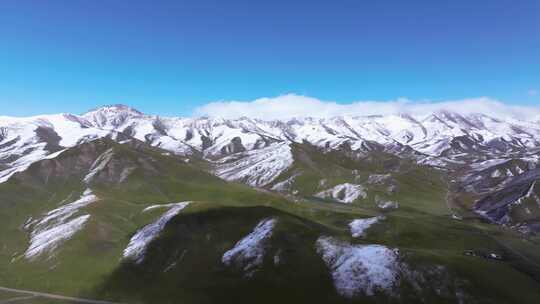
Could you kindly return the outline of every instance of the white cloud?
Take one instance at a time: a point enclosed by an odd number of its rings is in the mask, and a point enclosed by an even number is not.
[[[261,98],[251,101],[221,101],[209,103],[195,109],[194,114],[198,116],[204,115],[228,118],[235,118],[243,116],[265,119],[283,119],[295,117],[329,117],[346,115],[353,116],[378,115],[405,113],[420,115],[424,115],[443,110],[455,111],[462,114],[481,113],[497,117],[513,117],[521,119],[537,119],[540,115],[540,106],[526,106],[510,105],[487,97],[433,102],[427,101],[414,101],[404,98],[388,101],[360,101],[344,104],[339,104],[333,101],[325,101],[311,97],[293,94],[287,94],[271,98]]]
[[[528,95],[531,96],[536,96],[538,93],[538,91],[534,89],[530,89],[528,92]]]

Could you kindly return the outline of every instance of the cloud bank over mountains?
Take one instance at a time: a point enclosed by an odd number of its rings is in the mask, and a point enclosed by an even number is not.
[[[285,119],[295,117],[315,117],[320,118],[340,116],[356,116],[402,114],[427,115],[438,111],[447,110],[463,114],[481,113],[500,118],[511,118],[533,120],[540,120],[540,106],[526,106],[510,105],[494,99],[487,97],[432,102],[426,101],[415,101],[405,98],[388,101],[358,101],[345,104],[322,100],[311,97],[293,94],[288,94],[270,98],[261,98],[250,101],[222,101],[212,102],[199,107],[194,110],[194,115],[199,116],[205,115],[214,117],[235,118],[244,116],[263,119]]]

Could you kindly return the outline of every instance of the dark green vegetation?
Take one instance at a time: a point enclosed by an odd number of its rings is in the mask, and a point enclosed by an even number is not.
[[[455,303],[461,300],[467,303],[539,303],[540,297],[540,243],[534,236],[525,237],[509,230],[473,218],[462,221],[452,219],[447,200],[447,176],[439,171],[384,153],[353,155],[346,151],[325,153],[306,145],[294,146],[295,165],[276,180],[280,181],[300,172],[291,187],[298,193],[285,195],[223,181],[204,171],[207,166],[202,160],[193,158],[189,162],[133,140],[129,143],[119,144],[104,138],[68,150],[54,159],[40,161],[0,186],[0,286],[40,291],[85,298],[102,299],[132,303],[394,303]],[[377,293],[374,297],[360,296],[351,300],[337,295],[329,270],[315,249],[315,242],[321,236],[329,236],[354,244],[379,244],[400,250],[400,261],[405,269],[400,273],[399,286],[393,294]],[[91,216],[84,228],[51,252],[29,261],[24,255],[29,243],[29,231],[23,227],[29,217],[37,218],[67,201],[74,201],[89,186],[100,200],[81,209]],[[242,270],[225,266],[221,260],[223,255],[265,218],[277,218],[277,224],[269,241],[261,268],[251,277],[246,277]],[[158,237],[151,242],[141,263],[122,258],[123,251],[138,230],[160,217],[167,210],[163,208],[142,212],[149,205],[194,201],[167,223]],[[314,197],[323,178],[328,187],[347,182],[366,185],[367,197],[348,205]],[[384,213],[385,219],[369,228],[366,238],[352,239],[348,225],[354,219],[376,216]],[[108,149],[112,149],[113,156],[88,185],[83,180],[94,161]],[[376,204],[382,198],[399,202],[399,209],[381,210]],[[484,258],[490,252],[501,256],[502,260]],[[45,299],[32,299],[28,303],[53,303]],[[371,175],[390,175],[379,182]],[[475,251],[476,256],[464,255],[467,250]]]

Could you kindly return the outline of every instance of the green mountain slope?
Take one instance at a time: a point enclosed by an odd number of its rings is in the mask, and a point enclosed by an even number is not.
[[[539,299],[540,256],[536,238],[521,239],[512,232],[474,220],[459,221],[451,218],[446,199],[446,176],[442,173],[384,153],[367,154],[362,157],[354,157],[345,151],[324,153],[307,145],[294,146],[295,164],[276,183],[297,175],[290,187],[296,194],[283,194],[271,190],[275,183],[264,189],[254,189],[241,184],[226,182],[206,172],[211,165],[200,159],[173,156],[134,140],[120,144],[108,139],[100,139],[66,150],[54,158],[40,161],[0,185],[0,286],[41,291],[85,298],[102,299],[131,303],[213,303],[218,302],[357,303],[456,303],[537,303]],[[319,198],[316,193],[343,183],[362,185],[367,194],[348,204],[340,203],[339,198]],[[140,260],[123,256],[138,235],[145,240]],[[362,236],[353,237],[350,225],[354,220],[371,219],[377,216],[376,222],[363,230]],[[399,207],[384,209],[379,206],[380,201],[396,201]],[[371,249],[377,249],[378,255],[365,255]],[[343,287],[343,278],[352,285]],[[190,202],[179,208],[178,202]]]

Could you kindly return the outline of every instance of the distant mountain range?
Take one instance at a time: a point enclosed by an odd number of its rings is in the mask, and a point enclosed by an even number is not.
[[[513,119],[501,120],[482,114],[461,115],[450,111],[443,111],[421,116],[401,115],[354,117],[337,117],[325,119],[309,118],[293,118],[286,120],[263,120],[244,117],[236,119],[163,117],[148,115],[124,105],[111,105],[92,110],[82,115],[65,114],[47,115],[24,118],[0,117],[0,181],[5,181],[16,172],[23,171],[32,163],[42,159],[51,158],[64,149],[98,138],[108,137],[120,142],[128,138],[134,138],[179,156],[204,159],[212,165],[214,174],[227,180],[244,182],[254,187],[268,187],[284,181],[283,174],[292,167],[295,161],[292,150],[295,145],[308,145],[324,151],[345,151],[362,155],[378,151],[413,160],[420,164],[447,170],[459,169],[468,173],[459,178],[464,184],[462,190],[470,189],[474,193],[485,193],[491,190],[498,190],[506,179],[538,165],[540,157],[540,122]],[[523,162],[521,166],[486,176],[495,184],[483,189],[474,189],[470,175],[474,175],[477,184],[482,173],[502,166],[511,160]],[[489,216],[490,212],[483,210],[484,214]]]
[[[327,119],[303,118],[267,121],[245,117],[234,119],[208,118],[183,118],[150,116],[124,105],[113,105],[96,109],[81,115],[64,114],[46,115],[24,118],[0,117],[0,139],[2,143],[2,165],[11,169],[26,164],[64,148],[73,146],[83,141],[108,136],[113,138],[122,133],[179,155],[195,155],[214,160],[237,153],[261,150],[274,144],[289,145],[306,143],[325,150],[348,149],[355,152],[366,152],[377,149],[398,155],[414,154],[421,163],[444,166],[449,163],[460,163],[517,155],[537,150],[540,145],[540,123],[532,121],[506,120],[496,119],[483,114],[476,114],[464,116],[448,111],[443,111],[424,116],[400,115],[356,117],[336,117]],[[11,172],[5,170],[2,174],[5,179]]]
[[[537,235],[540,231],[540,121],[494,118],[484,114],[461,115],[447,110],[426,115],[350,116],[327,118],[293,118],[285,120],[265,120],[242,117],[234,120],[215,117],[184,118],[147,115],[126,105],[112,105],[95,109],[81,115],[61,114],[20,118],[0,116],[0,266],[7,278],[0,277],[0,286],[39,290],[69,295],[139,303],[214,302],[223,299],[242,303],[264,294],[264,302],[282,301],[365,302],[388,302],[535,303],[539,300],[540,258]],[[489,283],[483,279],[488,272],[496,275]]]

